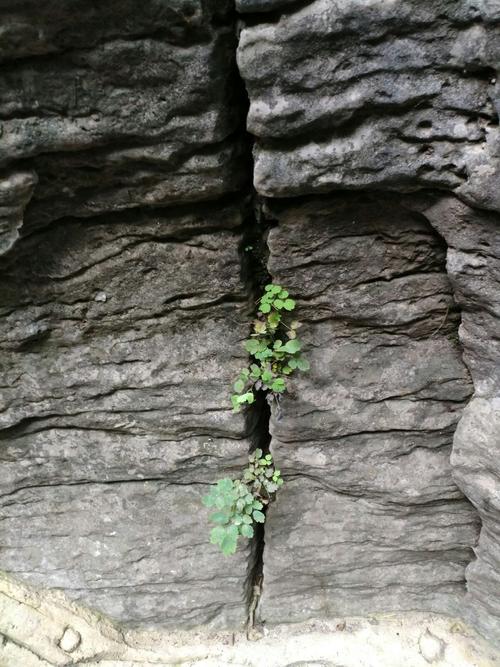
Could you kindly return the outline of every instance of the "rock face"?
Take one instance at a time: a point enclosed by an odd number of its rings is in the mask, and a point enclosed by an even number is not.
[[[425,609],[458,614],[463,593],[465,567],[471,559],[478,528],[475,512],[453,483],[449,461],[454,430],[472,390],[469,375],[461,359],[456,332],[457,315],[445,269],[443,244],[422,216],[400,205],[397,198],[342,196],[337,198],[271,207],[270,213],[278,222],[269,235],[269,269],[271,276],[298,297],[304,342],[312,365],[310,374],[296,379],[293,394],[283,399],[282,414],[273,420],[271,449],[288,482],[277,504],[270,509],[264,554],[264,592],[261,610],[263,619],[276,622],[281,618],[284,599],[290,619],[296,620],[347,613],[352,614],[399,609]]]
[[[242,467],[249,444],[244,419],[227,411],[227,387],[239,367],[240,340],[247,334],[246,295],[240,280],[238,248],[242,213],[235,207],[206,206],[197,209],[94,219],[92,223],[75,221],[53,225],[40,240],[36,234],[19,243],[17,253],[1,268],[2,322],[0,345],[2,352],[0,521],[2,538],[1,567],[38,584],[62,589],[120,620],[182,626],[205,624],[240,625],[245,620],[246,551],[225,565],[214,549],[207,549],[208,520],[199,503],[207,484]]]
[[[238,49],[238,63],[250,96],[248,130],[256,136],[254,181],[259,194],[275,197],[339,189],[440,187],[450,189],[483,206],[500,208],[497,180],[499,167],[498,92],[495,69],[500,61],[500,47],[495,22],[500,20],[500,7],[494,2],[469,3],[428,0],[404,0],[400,2],[353,0],[341,2],[317,0],[282,9],[284,14],[267,22],[266,15],[243,30]],[[263,3],[241,0],[241,7],[256,11]]]
[[[234,81],[234,33],[227,2],[182,1],[108,2],[104,8],[80,0],[69,9],[62,0],[41,4],[32,0],[20,6],[15,2],[2,3],[0,23],[3,27],[0,86],[0,167],[8,167],[14,159],[29,160],[40,179],[26,221],[33,227],[67,215],[87,216],[134,207],[203,200],[237,190],[247,176],[241,168],[235,168],[235,156],[241,158],[241,139],[231,138],[241,121],[235,101],[239,93]]]
[[[0,394],[0,532],[0,568],[42,586],[59,588],[121,621],[161,626],[241,627],[245,620],[249,550],[243,548],[228,566],[208,543],[208,522],[199,502],[209,483],[242,467],[253,425],[227,411],[229,387],[242,355],[240,341],[248,332],[248,291],[241,278],[240,246],[245,208],[240,195],[219,204],[205,203],[238,191],[249,177],[240,127],[239,82],[235,80],[235,34],[231,3],[218,0],[155,0],[102,3],[27,2],[2,2],[0,62],[0,243],[1,383]]]
[[[245,622],[263,548],[263,585],[256,616],[269,624],[337,615],[422,610],[462,616],[500,643],[500,438],[499,106],[500,6],[493,0],[362,0],[165,0],[90,2],[3,0],[0,17],[0,570],[37,586],[58,589],[125,624],[174,628],[241,628]],[[248,334],[256,294],[252,291],[265,270],[296,296],[310,373],[299,378],[263,433],[260,407],[243,416],[229,412],[230,384],[245,357],[241,342]],[[270,511],[263,540],[244,545],[227,561],[208,542],[208,521],[199,501],[210,482],[239,473],[249,448],[270,437],[272,449],[287,483]],[[63,645],[78,653],[82,628],[65,637],[58,624],[57,661]],[[254,166],[244,123],[254,140]],[[258,195],[250,206],[252,175]]]
[[[10,174],[7,178],[0,180],[0,255],[4,254],[12,248],[19,235],[19,231],[23,224],[23,217],[25,208],[32,196],[37,177],[31,172],[15,172]]]
[[[474,623],[487,635],[500,639],[499,623],[500,613],[500,416],[500,266],[500,221],[497,215],[472,210],[454,199],[445,199],[429,206],[426,214],[448,243],[448,270],[457,300],[462,309],[461,339],[465,350],[464,357],[474,379],[475,396],[466,409],[457,429],[452,456],[452,463],[455,479],[478,510],[483,524],[477,552],[477,559],[467,569],[468,592],[465,611],[468,619]]]

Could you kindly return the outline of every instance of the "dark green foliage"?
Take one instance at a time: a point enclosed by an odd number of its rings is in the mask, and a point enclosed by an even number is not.
[[[262,450],[258,449],[249,456],[249,464],[243,473],[242,479],[232,480],[227,478],[220,480],[212,486],[209,493],[203,499],[204,506],[217,510],[209,517],[211,521],[217,525],[210,531],[210,542],[219,546],[223,554],[227,556],[235,553],[239,536],[250,538],[254,535],[254,523],[264,523],[265,519],[264,509],[273,498],[276,491],[283,483],[279,470],[274,469],[272,456],[268,454],[264,456]]]
[[[303,371],[309,370],[309,362],[300,356],[301,344],[296,334],[300,324],[297,320],[287,321],[287,315],[295,309],[295,302],[289,295],[287,290],[278,285],[268,284],[263,295],[260,299],[257,318],[254,322],[251,338],[245,341],[245,347],[254,361],[241,371],[233,386],[235,392],[231,397],[234,412],[239,412],[243,405],[254,403],[256,391],[263,390],[271,399],[276,398],[287,390],[287,378],[297,369]]]
[[[286,289],[274,284],[268,284],[259,302],[259,307],[251,336],[244,344],[252,359],[249,365],[241,371],[234,384],[234,393],[231,398],[234,412],[239,412],[244,404],[252,404],[255,400],[255,392],[264,391],[268,398],[276,400],[287,388],[287,378],[296,370],[307,371],[310,363],[300,356],[301,344],[296,334],[300,324],[297,320],[288,321],[286,316],[294,310],[296,305]],[[219,546],[224,555],[235,554],[239,536],[250,538],[254,537],[254,523],[265,523],[265,509],[283,483],[280,471],[275,469],[271,454],[263,454],[262,449],[256,449],[249,457],[249,465],[244,471],[241,479],[233,480],[226,478],[218,481],[203,499],[205,506],[216,510],[209,518],[215,525],[210,534],[211,543]]]

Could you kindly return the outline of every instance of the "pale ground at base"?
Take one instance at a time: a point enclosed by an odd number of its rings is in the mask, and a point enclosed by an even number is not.
[[[367,618],[341,618],[329,621],[316,621],[298,625],[284,625],[262,630],[260,639],[249,641],[244,634],[221,633],[215,634],[136,631],[122,629],[97,613],[70,602],[63,594],[55,591],[38,591],[0,574],[0,667],[37,667],[81,665],[107,667],[139,667],[177,665],[184,667],[223,667],[227,666],[256,667],[427,667],[432,664],[441,667],[500,667],[500,652],[459,621],[431,614],[415,613],[378,615]]]

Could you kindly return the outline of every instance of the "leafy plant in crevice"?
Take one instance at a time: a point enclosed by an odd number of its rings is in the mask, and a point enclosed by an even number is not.
[[[210,542],[219,546],[225,556],[235,553],[239,536],[252,538],[254,534],[253,523],[264,523],[265,519],[264,509],[274,497],[276,491],[284,484],[280,472],[274,468],[272,454],[264,455],[261,449],[256,449],[248,458],[249,464],[243,473],[242,479],[232,480],[228,478],[222,479],[212,486],[210,491],[203,499],[205,506],[216,509],[209,519],[217,525],[210,531]]]
[[[234,393],[231,397],[233,412],[240,412],[242,408],[255,402],[257,392],[262,391],[269,401],[279,403],[279,398],[287,389],[289,376],[296,370],[307,371],[310,364],[300,355],[301,345],[296,333],[301,324],[296,320],[287,320],[296,305],[286,289],[277,284],[267,284],[260,301],[251,337],[243,343],[251,358],[249,365],[241,371],[234,384]],[[215,525],[210,534],[211,543],[218,545],[225,556],[235,553],[239,536],[251,539],[254,535],[254,523],[265,523],[265,510],[283,483],[280,471],[275,469],[272,455],[257,448],[248,458],[248,466],[243,472],[241,479],[222,479],[212,486],[209,493],[203,498],[204,505],[216,510],[209,518]]]
[[[264,391],[269,401],[279,402],[279,398],[287,389],[287,379],[296,370],[307,371],[310,364],[300,355],[301,343],[297,336],[297,330],[301,325],[296,319],[287,321],[287,317],[295,308],[295,302],[289,295],[288,291],[279,285],[267,284],[263,295],[259,300],[259,306],[250,339],[245,341],[245,348],[254,360],[246,368],[242,369],[234,384],[234,393],[231,397],[233,410],[238,413],[244,405],[255,403],[255,391]]]

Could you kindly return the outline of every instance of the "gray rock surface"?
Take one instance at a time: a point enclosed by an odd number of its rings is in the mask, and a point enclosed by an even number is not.
[[[499,93],[496,71],[500,58],[498,31],[500,8],[493,2],[470,3],[427,0],[405,0],[398,2],[355,0],[342,1],[319,0],[294,5],[267,23],[265,13],[242,31],[238,49],[238,64],[250,97],[248,130],[256,136],[254,181],[259,194],[275,197],[345,189],[380,188],[401,190],[435,186],[456,191],[476,204],[490,208],[500,208],[497,176],[500,164],[500,139],[498,129]]]
[[[236,75],[237,17],[231,0],[112,0],[103,4],[81,0],[2,0],[0,14],[0,569],[39,586],[57,588],[125,623],[180,628],[239,628],[245,621],[255,555],[247,544],[227,562],[208,543],[208,522],[199,500],[211,482],[240,470],[255,433],[257,416],[232,415],[228,407],[229,385],[241,363],[252,305],[242,277],[244,228],[250,210],[242,203],[252,172],[244,130],[244,85],[249,95],[248,129],[255,137],[254,182],[259,193],[282,203],[267,201],[264,215],[278,224],[269,234],[269,271],[298,298],[311,374],[300,377],[272,423],[272,449],[288,481],[266,524],[261,615],[268,623],[375,611],[428,610],[465,615],[488,636],[500,639],[500,521],[499,220],[486,209],[499,210],[499,114],[500,4],[495,0],[235,0],[241,19]]]
[[[246,581],[249,553],[244,547],[229,563],[208,542],[207,512],[201,509],[201,497],[212,482],[241,468],[248,450],[250,425],[229,410],[228,387],[240,364],[241,340],[247,334],[247,296],[240,278],[241,207],[206,205],[202,207],[79,221],[64,221],[18,242],[17,251],[3,260],[0,270],[1,327],[0,458],[2,473],[0,481],[0,568],[38,585],[64,589],[68,594],[120,620],[175,627],[209,626],[240,627],[246,617]]]
[[[25,208],[31,198],[36,182],[36,175],[32,172],[13,172],[5,178],[0,179],[0,255],[4,254],[12,248],[19,235],[19,231],[23,224]]]
[[[238,87],[234,80],[234,28],[228,2],[185,1],[110,2],[99,5],[80,0],[70,6],[60,0],[41,3],[31,0],[20,5],[16,2],[1,3],[0,20],[2,27],[2,65],[0,77],[0,166],[10,166],[14,160],[29,160],[40,179],[26,220],[32,228],[67,215],[87,216],[106,211],[212,198],[237,190],[247,177],[243,169],[241,139],[233,136],[241,121],[237,103]]]
[[[265,621],[278,622],[286,604],[288,620],[400,609],[425,609],[458,614],[465,591],[465,567],[471,559],[478,532],[477,514],[453,482],[449,460],[454,430],[473,389],[457,341],[458,315],[444,267],[445,247],[422,216],[392,198],[379,196],[347,196],[268,206],[268,215],[279,222],[269,234],[269,270],[274,280],[285,285],[298,299],[305,351],[312,364],[311,372],[296,378],[291,396],[283,398],[281,418],[273,418],[271,449],[287,483],[266,524],[264,559],[264,588],[260,612]]]
[[[500,388],[500,220],[498,215],[475,211],[450,197],[429,206],[425,212],[429,219],[446,240],[449,246],[447,264],[456,299],[462,309],[462,324],[460,328],[460,338],[464,347],[464,357],[474,379],[475,394],[465,411],[456,431],[452,456],[453,475],[460,487],[477,508],[482,520],[482,528],[478,547],[476,551],[477,559],[467,569],[468,592],[465,610],[466,617],[486,635],[500,641]]]

